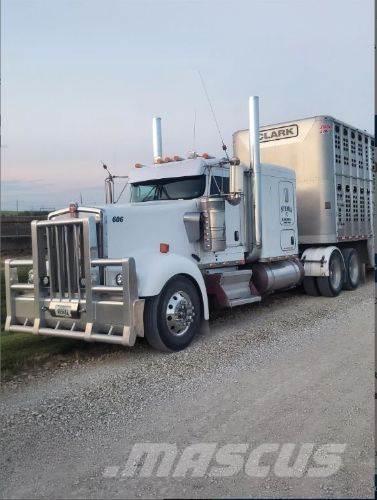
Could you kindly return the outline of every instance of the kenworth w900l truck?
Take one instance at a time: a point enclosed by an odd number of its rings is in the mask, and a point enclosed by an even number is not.
[[[6,260],[5,267],[7,306],[6,330],[114,343],[132,346],[138,336],[145,337],[154,348],[168,351],[184,349],[209,319],[209,297],[221,307],[230,307],[257,302],[272,291],[292,288],[302,283],[307,293],[329,297],[338,295],[343,288],[350,290],[357,288],[362,264],[373,265],[372,190],[373,138],[366,133],[325,116],[259,128],[258,97],[249,100],[249,129],[234,133],[234,158],[214,158],[206,154],[162,159],[161,120],[154,120],[154,163],[150,166],[137,165],[131,170],[121,203],[114,203],[114,179],[110,174],[106,181],[107,203],[99,207],[80,207],[73,203],[67,208],[50,213],[47,220],[32,222],[32,260]],[[27,282],[20,282],[20,267],[30,268]]]

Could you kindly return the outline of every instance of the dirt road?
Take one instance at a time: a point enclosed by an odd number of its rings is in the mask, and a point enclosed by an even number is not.
[[[120,351],[90,363],[71,365],[53,372],[48,371],[22,384],[4,383],[1,412],[2,435],[1,494],[3,498],[62,498],[239,497],[372,497],[374,465],[373,420],[373,349],[373,283],[370,281],[355,292],[344,292],[336,300],[303,296],[299,291],[277,295],[258,305],[247,306],[219,314],[211,323],[211,333],[200,337],[187,351],[167,355],[154,352],[143,342],[133,349]],[[266,442],[280,447],[287,443],[296,444],[295,450],[304,443],[313,443],[316,447],[330,443],[345,444],[341,467],[329,477],[309,477],[306,472],[299,477],[280,477],[274,468],[276,453],[265,454],[265,458],[271,466],[266,477],[252,477],[242,468],[231,477],[160,477],[126,477],[122,475],[131,447],[138,442],[166,443],[175,444],[179,450],[196,443],[216,443],[217,449],[228,444],[243,443],[253,449]]]

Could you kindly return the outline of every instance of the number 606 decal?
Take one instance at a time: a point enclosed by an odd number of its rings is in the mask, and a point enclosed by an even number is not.
[[[116,223],[118,222],[122,223],[124,219],[124,217],[122,216],[115,216],[113,217],[112,218],[112,222]]]

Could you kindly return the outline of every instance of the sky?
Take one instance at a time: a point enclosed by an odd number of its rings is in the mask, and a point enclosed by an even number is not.
[[[321,114],[332,115],[359,128],[373,132],[374,106],[374,61],[373,0],[32,0],[3,0],[1,21],[2,99],[2,209],[59,208],[81,198],[86,205],[103,202],[104,161],[114,174],[125,175],[134,163],[152,163],[152,116],[162,117],[164,155],[184,155],[193,150],[221,156],[221,143],[198,74],[202,75],[214,107],[224,140],[231,152],[233,131],[247,127],[248,95],[260,95],[260,124],[269,124]],[[193,130],[196,115],[195,144]]]

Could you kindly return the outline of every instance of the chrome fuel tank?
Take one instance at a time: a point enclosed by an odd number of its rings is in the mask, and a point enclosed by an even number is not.
[[[291,288],[300,283],[304,276],[304,267],[298,259],[290,259],[287,260],[269,263],[265,263],[259,262],[252,265],[252,282],[256,287],[258,291],[261,295],[273,292],[274,290]]]

